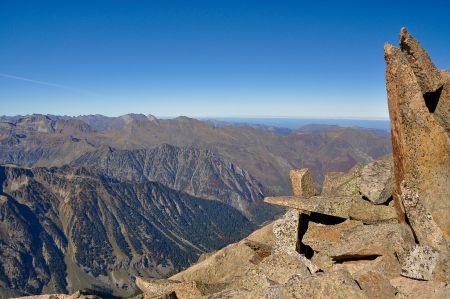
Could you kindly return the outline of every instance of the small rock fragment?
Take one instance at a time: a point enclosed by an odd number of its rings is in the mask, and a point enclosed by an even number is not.
[[[294,196],[297,196],[305,198],[309,198],[313,196],[317,195],[317,191],[315,183],[313,178],[308,168],[304,168],[299,170],[290,170],[289,175]]]
[[[311,274],[313,274],[319,271],[320,269],[320,268],[304,256],[305,255],[299,254],[299,258],[302,262],[307,267]]]
[[[431,280],[433,277],[433,271],[435,268],[439,257],[439,253],[431,247],[424,245],[416,245],[407,257],[404,266],[403,264],[401,275],[406,277],[423,280]]]

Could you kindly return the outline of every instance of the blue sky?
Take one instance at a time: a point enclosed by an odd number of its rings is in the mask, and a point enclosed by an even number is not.
[[[406,25],[413,35],[418,38],[439,68],[450,69],[450,1],[247,1],[243,0],[211,1],[113,1],[33,1],[5,0],[0,2],[0,114],[48,113],[73,115],[98,113],[108,115],[118,115],[132,112],[168,116],[254,116],[387,118],[387,111],[384,75],[383,43],[388,42],[397,44],[399,29]]]

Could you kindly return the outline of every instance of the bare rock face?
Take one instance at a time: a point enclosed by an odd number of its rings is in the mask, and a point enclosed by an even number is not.
[[[393,193],[400,219],[403,214],[402,205],[419,243],[443,252],[447,251],[447,242],[450,238],[450,190],[449,186],[450,178],[450,139],[445,124],[450,114],[448,109],[450,98],[447,91],[449,87],[441,73],[432,62],[425,51],[406,29],[401,29],[400,50],[390,45],[385,45],[385,58],[387,63],[386,74],[386,80],[393,147],[395,183]],[[401,188],[402,183],[407,189],[410,195],[403,195]]]
[[[289,175],[293,191],[293,195],[301,197],[306,198],[317,195],[317,191],[315,183],[313,178],[308,168],[304,168],[299,170],[290,170]]]
[[[379,205],[375,205],[363,200],[354,200],[351,205],[349,211],[349,218],[352,219],[359,220],[367,224],[376,223],[381,221],[385,221],[394,220],[396,217],[396,213],[394,208],[389,206]]]
[[[308,229],[302,239],[303,243],[309,246],[316,252],[323,252],[336,247],[347,233],[357,227],[363,227],[363,223],[358,221],[350,220],[338,224],[332,225],[327,225],[311,222],[308,224]]]
[[[392,186],[393,166],[392,157],[388,156],[383,159],[375,161],[363,167],[361,171],[360,192],[365,197],[372,202],[376,204],[382,204],[386,202],[392,195]]]

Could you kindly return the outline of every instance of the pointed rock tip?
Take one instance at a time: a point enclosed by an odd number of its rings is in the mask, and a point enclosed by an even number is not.
[[[402,27],[400,31],[400,42],[404,42],[403,41],[411,36],[407,28],[406,27]]]
[[[423,93],[435,91],[443,85],[444,81],[439,71],[432,61],[425,49],[421,45],[408,31],[404,26],[400,33],[400,46],[401,52],[405,54],[409,64],[412,68]]]

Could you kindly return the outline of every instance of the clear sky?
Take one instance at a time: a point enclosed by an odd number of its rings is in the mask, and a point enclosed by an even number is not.
[[[399,31],[402,26],[407,26],[413,35],[418,38],[440,68],[450,69],[450,1],[264,1],[228,0],[188,1],[145,1],[141,0],[103,1],[38,1],[0,0],[0,115],[43,113],[75,115],[98,113],[108,115],[118,115],[132,112],[168,116],[255,116],[384,118],[388,116],[384,80],[383,43],[388,42],[397,44]]]

